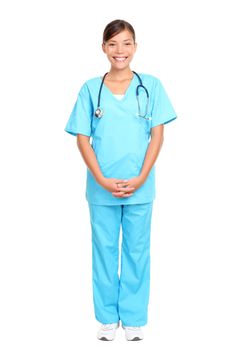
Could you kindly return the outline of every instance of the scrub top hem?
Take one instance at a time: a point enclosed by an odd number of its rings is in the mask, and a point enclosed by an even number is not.
[[[105,202],[100,202],[102,203],[96,202],[98,203],[91,201],[87,200],[88,204],[95,205],[114,206],[112,205],[133,205],[149,203],[153,202],[155,200],[155,196],[152,200],[151,198],[147,200],[147,199],[142,200],[144,201],[137,201],[129,203],[127,203],[123,201],[119,201],[119,203]]]
[[[76,137],[77,137],[78,133],[79,134],[86,136],[91,137],[91,134],[87,131],[73,131],[66,128],[63,130],[70,134]]]
[[[160,123],[155,123],[151,125],[151,128],[161,125],[165,125],[168,124],[173,121],[177,119],[177,115],[173,116],[171,118],[164,121],[158,122]]]

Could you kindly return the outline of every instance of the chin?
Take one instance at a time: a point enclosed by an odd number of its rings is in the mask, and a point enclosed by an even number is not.
[[[120,64],[115,62],[111,62],[113,68],[118,69],[120,70],[125,69],[129,67],[129,63],[125,64]]]

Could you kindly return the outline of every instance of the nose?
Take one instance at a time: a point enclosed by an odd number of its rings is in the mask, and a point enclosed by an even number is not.
[[[118,54],[119,53],[123,52],[123,46],[121,44],[117,44],[116,50]]]

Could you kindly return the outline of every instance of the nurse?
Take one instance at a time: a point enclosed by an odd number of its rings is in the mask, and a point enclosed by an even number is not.
[[[135,32],[131,24],[123,20],[114,20],[104,28],[102,48],[110,63],[110,69],[106,74],[87,80],[81,87],[69,119],[64,130],[77,138],[78,148],[87,167],[86,198],[88,202],[92,235],[92,258],[93,298],[95,317],[101,324],[97,337],[101,340],[114,340],[116,333],[116,329],[121,325],[125,332],[126,340],[142,340],[144,336],[141,326],[147,325],[150,282],[150,237],[153,202],[155,198],[155,163],[160,151],[163,141],[163,134],[164,124],[176,119],[176,114],[161,82],[157,77],[149,74],[135,72],[129,67],[137,48],[135,37]],[[119,256],[119,240],[120,230],[122,230],[121,258]],[[119,258],[121,262],[119,270]]]

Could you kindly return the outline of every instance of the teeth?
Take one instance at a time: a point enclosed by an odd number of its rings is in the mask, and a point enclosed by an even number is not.
[[[127,57],[114,57],[114,59],[121,62],[127,59],[125,58]]]

